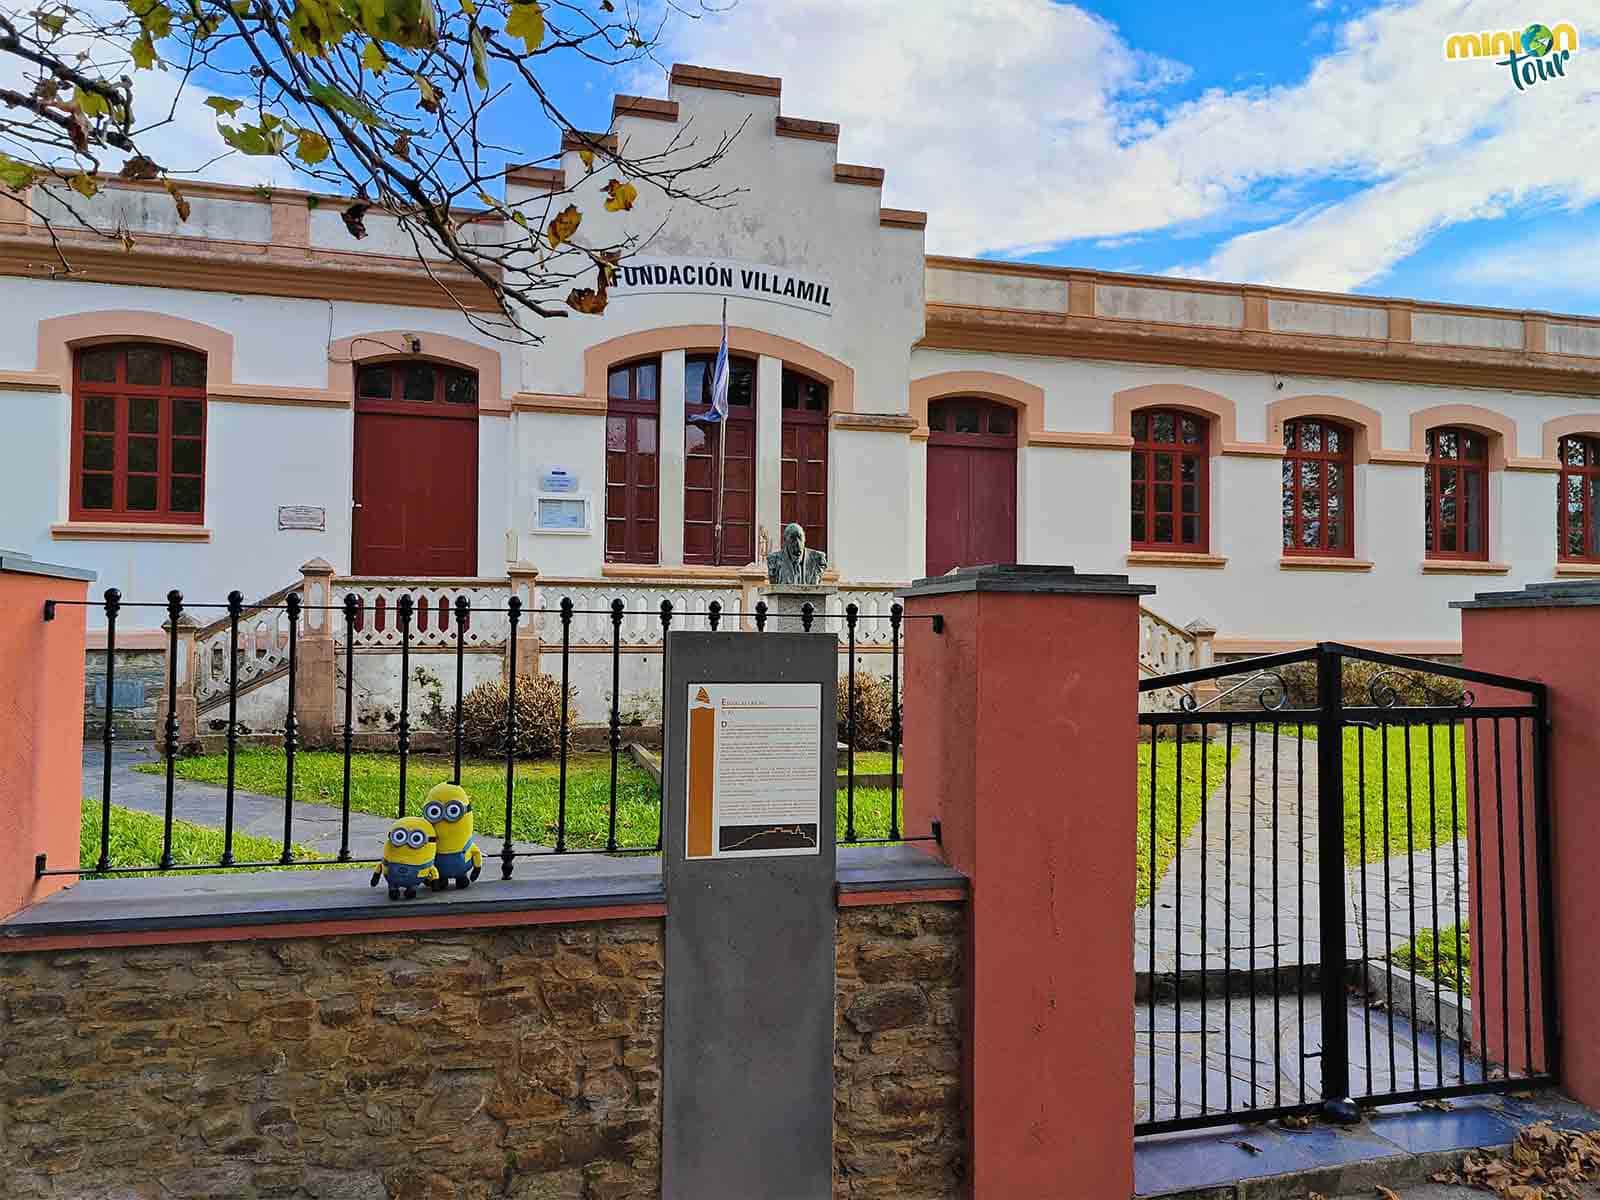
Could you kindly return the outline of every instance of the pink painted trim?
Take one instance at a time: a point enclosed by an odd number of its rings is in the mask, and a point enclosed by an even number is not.
[[[614,364],[676,350],[716,352],[722,331],[717,325],[681,325],[626,334],[589,347],[584,354],[585,395],[603,400],[606,395],[607,373]],[[830,413],[854,412],[854,370],[846,364],[800,342],[747,327],[728,326],[729,351],[777,358],[827,382],[830,390]]]
[[[1517,438],[1515,423],[1507,415],[1476,405],[1450,404],[1430,407],[1411,413],[1411,450],[1426,459],[1427,449],[1426,436],[1429,430],[1445,426],[1463,427],[1483,434],[1488,438],[1490,471],[1506,469],[1508,461],[1516,458]]]
[[[1044,389],[1012,376],[988,371],[950,371],[911,381],[909,397],[909,411],[918,423],[912,437],[926,437],[928,433],[928,409],[932,401],[951,396],[974,396],[1002,403],[1018,412],[1018,447],[1028,445],[1032,438],[1045,432]]]
[[[502,356],[498,350],[444,334],[409,330],[367,331],[335,341],[329,346],[329,392],[345,404],[353,403],[355,367],[361,364],[420,357],[474,371],[479,379],[479,412],[511,413],[514,389],[508,390],[505,385]],[[415,338],[420,344],[420,352],[414,355],[408,348],[408,338]]]
[[[966,888],[942,888],[938,889],[908,890],[879,892],[841,892],[837,898],[838,908],[868,907],[928,902],[957,902],[964,903],[967,899]]]
[[[207,356],[207,392],[232,387],[234,336],[221,329],[151,310],[99,310],[43,319],[37,324],[37,371],[55,374],[67,388],[72,380],[72,355],[77,348],[101,344],[132,341],[148,342],[201,351]]]
[[[355,934],[511,927],[665,917],[665,903],[640,904],[494,913],[465,913],[447,916],[420,916],[243,926],[215,926],[121,933],[0,938],[0,954],[25,952],[274,939],[344,936]]]
[[[1277,447],[1282,447],[1283,426],[1286,421],[1303,417],[1317,417],[1328,418],[1351,429],[1354,435],[1353,465],[1362,465],[1371,461],[1373,449],[1382,450],[1382,416],[1377,410],[1344,398],[1330,395],[1303,395],[1275,400],[1266,406],[1266,415],[1269,441]]]
[[[1239,445],[1236,430],[1236,405],[1232,400],[1217,393],[1183,384],[1152,384],[1122,390],[1113,395],[1113,433],[1131,438],[1131,419],[1134,412],[1151,407],[1176,408],[1209,417],[1212,427],[1209,431],[1208,443],[1212,457],[1222,454],[1227,446]]]
[[[1544,423],[1542,433],[1543,455],[1545,459],[1550,460],[1559,468],[1559,442],[1562,437],[1577,435],[1588,435],[1600,437],[1600,413],[1581,413],[1553,419]]]

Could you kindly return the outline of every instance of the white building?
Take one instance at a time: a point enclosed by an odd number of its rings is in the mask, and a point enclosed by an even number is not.
[[[546,322],[542,346],[516,346],[480,334],[375,217],[358,244],[329,200],[291,191],[194,186],[186,225],[157,188],[117,183],[94,202],[137,235],[133,251],[73,238],[74,279],[50,278],[44,233],[0,192],[0,262],[8,318],[0,328],[0,403],[8,432],[0,545],[94,569],[128,600],[262,598],[300,580],[300,565],[319,558],[372,592],[397,581],[438,583],[432,603],[470,586],[503,596],[510,563],[538,569],[541,603],[569,594],[595,609],[620,593],[632,607],[749,605],[761,553],[795,517],[868,611],[882,611],[895,585],[960,564],[1012,559],[1131,574],[1160,588],[1150,607],[1180,627],[1197,618],[1216,626],[1219,653],[1267,652],[1327,637],[1413,653],[1453,654],[1460,638],[1450,599],[1559,575],[1600,574],[1600,320],[926,256],[923,214],[880,207],[882,171],[837,162],[837,126],[781,115],[778,79],[678,66],[665,101],[618,97],[612,132],[645,153],[690,120],[702,138],[745,125],[716,172],[744,190],[730,210],[677,205],[642,259],[630,262],[604,316]],[[720,548],[714,541],[715,437],[693,423],[725,296],[735,369]],[[557,172],[525,168],[506,177],[512,199],[572,184],[591,229],[654,228],[660,207],[606,215],[573,148]],[[119,646],[158,645],[161,612],[125,611]],[[588,643],[609,642],[608,618],[584,618]]]

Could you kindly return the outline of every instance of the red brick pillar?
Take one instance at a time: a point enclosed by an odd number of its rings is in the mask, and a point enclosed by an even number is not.
[[[0,920],[73,882],[72,876],[35,877],[36,856],[44,853],[51,868],[78,866],[81,801],[86,609],[79,604],[55,605],[51,619],[45,620],[46,601],[84,601],[93,573],[36,562],[25,555],[0,551],[0,779],[5,780],[6,800],[0,804]]]
[[[1600,1104],[1600,948],[1595,920],[1600,908],[1600,794],[1600,675],[1595,670],[1594,648],[1600,645],[1600,582],[1533,584],[1520,592],[1486,593],[1461,604],[1464,662],[1471,669],[1545,683],[1548,709],[1551,913],[1554,936],[1554,992],[1562,1028],[1556,1063],[1564,1091],[1588,1105]],[[1469,719],[1466,770],[1474,786],[1468,797],[1471,866],[1481,864],[1481,879],[1471,884],[1474,1036],[1482,1029],[1492,1063],[1508,1063],[1517,1072],[1548,1069],[1537,893],[1539,830],[1532,802],[1536,777],[1531,730],[1517,738],[1511,720]],[[1496,704],[1528,705],[1527,693],[1471,684],[1477,710]],[[1523,916],[1519,858],[1527,869],[1529,988],[1523,986]],[[1517,741],[1522,742],[1523,809],[1517,810]],[[1497,723],[1501,750],[1497,775],[1494,753]],[[1531,1056],[1523,1049],[1532,1025]]]
[[[922,581],[906,592],[906,829],[914,834],[939,821],[945,860],[971,878],[965,1060],[971,1195],[986,1198],[1127,1197],[1133,1186],[1133,1012],[1132,923],[1135,899],[1138,598],[1155,590],[1118,576],[1085,576],[1065,567],[989,566]]]

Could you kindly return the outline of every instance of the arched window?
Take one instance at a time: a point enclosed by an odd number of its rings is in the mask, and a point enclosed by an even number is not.
[[[756,362],[750,358],[729,357],[729,412],[725,430],[722,422],[707,423],[704,419],[711,411],[715,354],[695,354],[685,357],[685,444],[684,563],[705,565],[742,566],[755,560],[755,508]],[[716,529],[720,494],[722,533],[719,545]],[[718,444],[726,436],[726,449]]]
[[[606,485],[605,556],[607,561],[652,564],[658,562],[659,448],[659,360],[652,358],[612,368],[609,372],[606,431]]]
[[[1166,409],[1145,409],[1132,414],[1133,448],[1131,510],[1131,544],[1135,549],[1203,553],[1209,549],[1209,432],[1206,418],[1186,411]]]
[[[1443,427],[1427,431],[1428,460],[1425,472],[1425,549],[1428,557],[1479,560],[1488,558],[1488,444],[1484,434],[1462,428]]]
[[[206,359],[201,353],[160,345],[115,345],[81,349],[75,356],[73,404],[71,517],[76,520],[119,520],[200,524],[203,518],[206,408]]]
[[[1320,418],[1298,418],[1284,422],[1282,517],[1283,550],[1285,554],[1347,556],[1352,554],[1353,437],[1349,428]]]
[[[474,371],[423,361],[403,361],[362,366],[357,373],[357,397],[364,401],[390,401],[404,403],[438,403],[476,407],[478,398],[478,378]]]
[[[1585,436],[1568,436],[1560,439],[1558,455],[1561,467],[1558,495],[1558,557],[1564,561],[1600,563],[1600,522],[1597,518],[1597,508],[1600,504],[1600,438]]]
[[[805,530],[808,544],[821,551],[827,551],[827,511],[829,390],[826,383],[786,367],[782,373],[781,492],[780,520],[783,526],[796,521]]]

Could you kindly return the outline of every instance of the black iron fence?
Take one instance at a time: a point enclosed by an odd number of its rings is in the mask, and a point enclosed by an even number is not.
[[[1536,682],[1333,644],[1140,681],[1141,692],[1222,682],[1223,692],[1203,707],[1188,690],[1177,711],[1138,714],[1150,758],[1141,818],[1151,898],[1135,916],[1136,1128],[1147,1133],[1317,1113],[1352,1120],[1361,1106],[1429,1100],[1555,1081],[1559,1063],[1550,864],[1549,741],[1545,686]],[[1255,711],[1210,709],[1243,679],[1264,686]],[[1304,674],[1314,670],[1313,700],[1306,704]]]
[[[351,848],[352,770],[357,732],[354,696],[356,632],[375,616],[354,593],[337,605],[313,606],[291,591],[277,604],[248,605],[237,590],[222,604],[190,604],[174,589],[164,602],[129,602],[113,587],[98,601],[47,601],[43,619],[52,620],[59,605],[99,607],[105,619],[105,693],[96,860],[65,866],[36,858],[36,875],[102,875],[367,864],[380,860],[355,854]],[[653,611],[628,610],[620,598],[603,609],[583,609],[566,597],[554,608],[526,607],[514,594],[504,606],[474,606],[462,595],[454,602],[454,700],[449,719],[454,782],[460,782],[467,750],[463,716],[468,632],[475,614],[491,614],[507,622],[504,716],[499,739],[503,744],[505,800],[500,858],[502,878],[512,878],[517,859],[547,855],[659,853],[662,844],[659,802],[653,839],[631,841],[619,835],[618,802],[622,755],[621,660],[645,648],[623,644],[624,619],[643,615],[659,622],[662,638],[662,713],[669,711],[665,691],[665,640],[670,631],[693,624],[732,636],[761,636],[773,625],[791,629],[796,617],[771,613],[765,601],[756,602],[747,628],[724,630],[724,607],[713,599],[703,612],[681,613],[666,599]],[[837,841],[855,845],[938,840],[936,831],[904,830],[901,761],[904,729],[901,687],[904,622],[911,619],[896,602],[885,615],[864,614],[853,602],[834,615],[803,603],[797,618],[802,632],[836,632],[849,664],[842,707],[843,812]],[[167,697],[158,744],[165,772],[161,852],[153,863],[112,863],[114,703],[118,625],[129,609],[161,610],[168,639]],[[187,612],[224,611],[232,652],[228,669],[222,852],[216,861],[179,863],[173,853],[178,764],[183,755],[175,697],[179,688],[179,622]],[[281,851],[275,858],[240,861],[235,854],[236,767],[240,741],[240,624],[247,613],[283,612],[285,620],[286,704],[281,737],[284,770]],[[342,617],[343,719],[336,736],[342,753],[341,834],[336,856],[297,855],[295,833],[296,799],[296,757],[302,751],[296,693],[301,681],[300,650],[304,614],[318,610]],[[529,685],[517,663],[519,630],[525,621],[554,615],[562,630],[559,645],[539,643],[540,653],[559,653],[560,715],[554,747],[557,775],[553,838],[520,845],[514,833],[518,760],[518,689]],[[610,768],[604,845],[578,848],[569,843],[569,765],[575,728],[572,711],[572,622],[577,615],[610,617],[610,701],[605,736]],[[872,622],[888,623],[890,711],[884,736],[889,758],[887,824],[882,835],[867,836],[858,825],[857,637]],[[415,602],[406,593],[384,617],[397,625],[400,664],[398,717],[391,728],[399,774],[394,817],[406,816],[408,771],[413,756],[414,716],[410,677]]]

